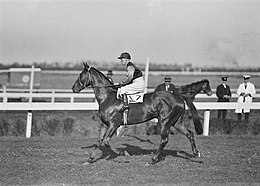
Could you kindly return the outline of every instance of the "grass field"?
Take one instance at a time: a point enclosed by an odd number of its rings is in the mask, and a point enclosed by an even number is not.
[[[171,136],[168,144],[163,152],[160,162],[154,165],[147,165],[158,146],[160,137],[156,135],[146,136],[146,131],[149,125],[144,124],[139,127],[134,126],[130,128],[127,136],[113,138],[111,144],[130,153],[131,157],[118,156],[104,148],[101,148],[99,160],[92,164],[84,165],[92,150],[91,146],[95,143],[98,132],[98,124],[91,119],[93,114],[91,111],[33,111],[33,123],[32,138],[25,140],[26,111],[0,111],[0,185],[119,185],[170,185],[174,184],[183,185],[207,185],[211,184],[224,185],[260,185],[260,135],[259,110],[252,111],[249,123],[240,123],[227,135],[227,131],[236,124],[236,116],[233,111],[229,109],[226,121],[216,120],[216,111],[212,111],[210,123],[210,137],[196,136],[196,143],[203,156],[202,158],[196,158],[191,155],[191,148],[189,142],[184,136],[177,133]],[[64,75],[42,74],[41,88],[60,89],[70,89],[78,75]],[[203,77],[199,76],[172,76],[173,82],[177,86],[194,82],[208,78],[214,90],[220,82],[220,76]],[[149,87],[154,87],[158,84],[163,82],[163,76],[150,76],[149,81]],[[230,77],[228,83],[235,90],[242,81],[242,77]],[[251,79],[258,89],[260,77],[256,77]],[[0,75],[1,83],[7,81],[6,77]],[[119,81],[122,77],[115,77],[113,81]],[[203,111],[199,111],[199,115],[203,116]]]
[[[114,137],[111,142],[112,145],[130,153],[131,157],[118,156],[102,147],[99,155],[100,159],[92,164],[84,164],[92,150],[91,146],[96,142],[96,139],[90,138],[59,138],[55,137],[41,138],[29,138],[31,139],[5,137],[0,139],[1,153],[0,170],[0,185],[109,185],[171,185],[175,184],[182,185],[210,185],[214,184],[221,185],[260,185],[260,136],[208,136],[210,137],[197,136],[196,139],[197,146],[202,154],[202,158],[196,158],[192,156],[190,145],[187,139],[181,135],[171,135],[169,142],[162,154],[161,161],[154,165],[148,165],[158,146],[159,140],[159,136],[136,136]]]

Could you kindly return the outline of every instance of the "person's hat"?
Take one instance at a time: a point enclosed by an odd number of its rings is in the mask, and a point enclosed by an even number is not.
[[[223,76],[221,77],[222,81],[227,81],[228,76],[227,78],[227,76]]]
[[[168,75],[166,75],[164,79],[166,83],[167,82],[171,82],[171,77]]]
[[[251,75],[243,75],[243,78],[246,79],[250,79]]]
[[[125,52],[124,53],[120,53],[122,54],[117,58],[120,59],[131,59],[131,57],[129,53]]]
[[[111,75],[112,77],[113,73],[112,70],[108,70],[107,75]]]

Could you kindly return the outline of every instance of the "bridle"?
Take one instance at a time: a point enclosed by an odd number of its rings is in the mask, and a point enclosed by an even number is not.
[[[85,79],[84,83],[81,82],[81,78],[79,76],[78,80],[81,87],[83,87],[83,89],[86,88],[87,80]],[[98,88],[111,87],[115,87],[115,85],[108,85],[96,86],[92,85],[93,88]],[[87,67],[84,67],[89,71],[91,68],[91,66]]]
[[[78,80],[81,88],[82,87],[85,88],[86,86],[86,79],[83,85],[82,81],[81,83],[81,78],[79,76]]]

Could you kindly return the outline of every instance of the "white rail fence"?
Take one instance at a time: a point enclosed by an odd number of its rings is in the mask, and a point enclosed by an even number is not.
[[[5,89],[0,90],[0,99],[3,99],[0,103],[0,110],[23,110],[28,111],[27,118],[26,136],[28,139],[31,135],[32,117],[32,110],[98,110],[98,105],[95,101],[93,92],[90,88],[78,94],[74,94],[71,90],[62,90],[38,89],[34,90],[16,89]],[[211,102],[193,102],[198,110],[205,110],[204,115],[204,131],[203,135],[208,136],[209,130],[210,110],[224,109],[228,109],[232,110],[234,109],[241,108],[260,109],[260,102],[246,103],[242,103],[232,102],[224,103],[209,101]],[[207,96],[204,94],[200,94],[195,97],[198,98],[215,98],[216,100],[216,95],[214,94],[211,96]],[[20,102],[13,102],[12,99],[17,99],[18,97]],[[260,94],[256,94],[254,98],[260,98]],[[231,95],[234,97],[237,97],[236,93]]]

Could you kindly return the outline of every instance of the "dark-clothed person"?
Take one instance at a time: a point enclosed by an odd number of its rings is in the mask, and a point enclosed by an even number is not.
[[[171,77],[167,75],[166,75],[164,80],[165,82],[161,84],[156,87],[155,91],[167,91],[172,93],[174,92],[178,92],[178,91],[174,85],[174,84],[171,83]]]
[[[107,77],[112,84],[113,82],[113,78],[112,80],[113,72],[112,70],[108,70],[107,75]]]
[[[217,102],[229,102],[230,97],[231,99],[231,94],[230,87],[226,84],[228,76],[227,78],[227,76],[223,76],[222,78],[221,76],[222,83],[217,87],[216,94],[218,98]],[[218,110],[217,118],[220,119],[224,119],[226,118],[227,110],[225,109],[220,109],[222,110]]]

